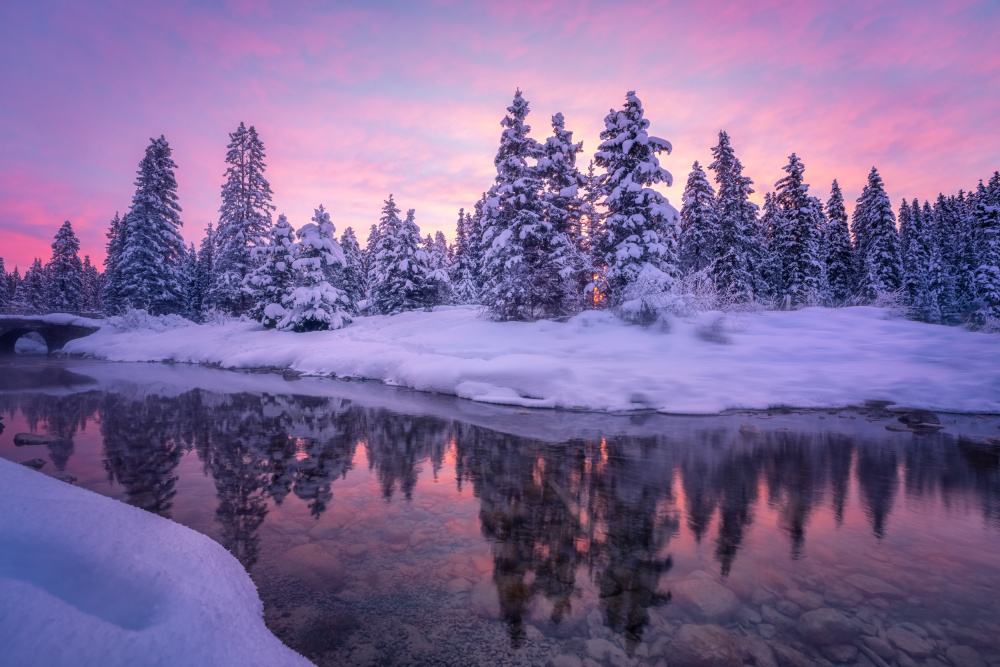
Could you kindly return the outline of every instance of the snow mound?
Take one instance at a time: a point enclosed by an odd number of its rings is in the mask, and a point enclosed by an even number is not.
[[[0,638],[4,664],[75,665],[311,665],[274,637],[263,624],[261,603],[252,582],[236,559],[211,539],[164,518],[56,480],[0,458],[0,621]]]
[[[866,400],[885,400],[916,408],[961,412],[1000,412],[1000,341],[997,337],[895,318],[884,308],[858,307],[837,309],[807,308],[798,311],[730,314],[715,312],[644,327],[627,325],[606,312],[585,312],[565,322],[494,322],[477,316],[477,310],[466,308],[363,317],[341,330],[298,334],[267,330],[249,323],[193,326],[173,330],[117,332],[108,328],[67,344],[64,351],[120,361],[171,361],[216,364],[224,368],[290,368],[307,374],[376,379],[391,385],[454,395],[482,402],[534,407],[612,411],[651,409],[669,413],[708,414],[734,408],[763,409],[774,406],[829,408],[861,404]]]

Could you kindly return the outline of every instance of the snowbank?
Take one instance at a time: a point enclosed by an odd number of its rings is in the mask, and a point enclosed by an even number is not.
[[[804,407],[840,407],[874,399],[941,411],[1000,412],[1000,337],[894,318],[882,308],[859,307],[840,309],[819,308],[722,317],[718,312],[672,323],[669,332],[658,325],[648,329],[623,324],[608,313],[586,312],[566,322],[498,323],[478,317],[475,308],[458,308],[359,318],[343,330],[302,334],[264,330],[255,324],[235,323],[120,332],[110,327],[67,344],[64,351],[120,361],[173,361],[217,364],[226,368],[272,367],[293,369],[310,374],[369,378],[419,390],[446,393],[478,401],[521,406],[609,411],[651,409],[673,413],[706,414],[730,408],[765,408],[777,405]]]
[[[237,560],[212,540],[178,524],[111,499],[63,483],[0,458],[0,615],[0,641],[5,665],[310,665],[306,660],[286,647],[268,631],[261,619],[262,606],[253,584]]]

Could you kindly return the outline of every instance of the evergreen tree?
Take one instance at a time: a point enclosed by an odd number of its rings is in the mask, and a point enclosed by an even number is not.
[[[817,217],[821,212],[821,207],[808,194],[809,185],[804,182],[804,165],[794,152],[789,158],[789,162],[783,169],[787,175],[775,183],[777,202],[782,210],[781,226],[777,229],[773,249],[780,268],[781,281],[777,286],[779,295],[787,306],[795,308],[803,306],[815,305],[821,302],[821,277],[823,272],[819,244],[821,231]]]
[[[108,314],[117,314],[125,308],[124,298],[122,294],[123,277],[121,273],[121,259],[125,244],[126,225],[117,212],[111,221],[107,234],[106,257],[104,261],[104,277],[101,297],[104,307],[104,312]]]
[[[976,309],[972,316],[972,321],[978,324],[983,324],[989,319],[1000,319],[1000,176],[992,192],[984,188],[981,181],[977,192],[974,215],[975,233],[979,250],[978,255],[978,265],[975,276],[976,292]]]
[[[193,241],[186,250],[182,262],[182,270],[185,292],[185,305],[184,316],[193,321],[198,321],[201,317],[198,278],[198,254]]]
[[[893,212],[881,178],[875,167],[873,167],[853,215],[852,226],[859,266],[859,294],[866,299],[874,299],[880,295],[898,290],[903,284],[903,271],[899,237]]]
[[[453,287],[453,296],[457,303],[464,304],[472,304],[477,302],[478,296],[478,290],[475,280],[475,270],[473,264],[473,257],[471,231],[472,222],[471,215],[466,215],[463,207],[459,212],[456,227],[456,236],[454,258],[451,273],[451,283]]]
[[[976,299],[976,275],[978,267],[978,254],[979,248],[975,222],[967,201],[965,193],[961,189],[953,201],[953,208],[956,218],[956,233],[957,243],[955,272],[957,304],[960,311],[966,316],[974,310],[973,305]]]
[[[205,236],[200,245],[197,258],[195,292],[192,305],[195,315],[195,320],[199,322],[203,321],[205,312],[209,308],[208,293],[214,281],[214,258],[215,244],[214,231],[212,223],[208,223]]]
[[[691,274],[709,269],[714,261],[717,246],[718,224],[715,205],[715,192],[708,180],[704,171],[699,163],[695,160],[683,194],[683,204],[680,214],[680,263],[682,271],[686,274]]]
[[[612,110],[605,118],[605,130],[600,133],[601,142],[594,163],[606,171],[601,180],[607,217],[602,231],[596,241],[596,251],[605,268],[602,291],[609,297],[611,305],[622,306],[627,300],[634,299],[627,307],[639,318],[645,318],[650,306],[643,297],[635,304],[632,287],[666,293],[679,273],[677,266],[677,237],[678,213],[660,193],[650,187],[659,183],[672,184],[672,175],[659,165],[658,154],[662,152],[671,153],[671,144],[665,140],[648,134],[649,121],[645,119],[641,102],[631,90],[621,111]]]
[[[375,259],[381,239],[378,225],[373,224],[371,226],[364,250],[362,255],[363,259],[363,265],[365,277],[366,293],[370,294],[371,283],[370,283],[375,263]]]
[[[765,252],[760,227],[757,221],[757,206],[748,198],[754,191],[751,187],[753,181],[742,174],[743,165],[735,155],[728,134],[723,131],[719,133],[719,142],[712,150],[714,161],[708,168],[715,172],[717,187],[717,204],[718,226],[716,259],[711,272],[719,291],[735,302],[746,302],[765,296],[770,290],[763,277],[767,272],[768,259]]]
[[[329,282],[331,276],[337,275],[345,264],[344,254],[334,236],[335,228],[321,205],[315,212],[312,222],[303,225],[296,233],[298,240],[295,247],[295,258],[291,267],[299,273],[298,285],[285,298],[282,304],[286,312],[277,326],[281,329],[301,332],[342,328],[351,322],[348,312],[352,305],[346,293]]]
[[[103,305],[101,300],[102,284],[102,276],[97,270],[96,266],[92,264],[89,255],[85,255],[82,267],[84,285],[84,301],[83,310],[89,313],[99,313],[103,311]]]
[[[561,293],[558,303],[554,304],[554,312],[568,314],[580,311],[583,290],[590,280],[586,273],[589,263],[585,261],[582,243],[582,223],[585,207],[581,191],[586,186],[587,180],[576,165],[576,156],[583,151],[583,142],[573,142],[573,133],[565,129],[565,120],[560,112],[552,117],[553,135],[547,138],[536,166],[542,177],[543,216],[548,225],[543,231],[542,250],[558,273],[557,288]]]
[[[853,297],[857,281],[855,272],[856,264],[842,192],[837,181],[834,180],[831,187],[831,193],[826,206],[826,244],[827,248],[826,259],[826,269],[829,301],[833,305],[845,305]]]
[[[55,236],[52,246],[52,258],[47,268],[48,278],[46,289],[48,310],[55,312],[80,312],[83,308],[85,298],[83,268],[79,255],[80,244],[69,221],[65,221]]]
[[[8,311],[12,314],[25,314],[25,305],[19,300],[24,291],[21,287],[23,281],[18,268],[15,264],[14,271],[8,274],[8,285],[7,290],[9,295],[8,302]]]
[[[123,222],[124,243],[116,267],[120,284],[116,291],[123,303],[147,310],[153,314],[181,314],[185,308],[185,295],[179,262],[184,252],[184,244],[180,234],[181,221],[178,214],[181,209],[177,202],[177,185],[174,173],[175,166],[168,143],[162,135],[159,139],[152,139],[140,164],[132,205]]]
[[[372,284],[372,301],[376,313],[390,315],[427,306],[431,297],[428,291],[428,257],[423,248],[419,229],[415,221],[415,211],[410,208],[404,221],[399,221],[398,211],[391,195],[383,207],[383,217],[379,224],[380,245],[376,256]]]
[[[905,248],[904,263],[904,280],[908,301],[917,320],[928,322],[940,322],[941,315],[936,293],[932,288],[932,255],[934,254],[933,231],[929,226],[929,205],[926,217],[915,198],[908,207],[905,203],[900,207],[901,233],[901,245]]]
[[[227,181],[222,187],[222,203],[218,225],[215,234],[214,270],[213,281],[207,296],[210,306],[238,316],[247,310],[247,295],[243,290],[244,280],[254,267],[252,248],[261,243],[263,235],[272,227],[271,211],[275,208],[271,203],[272,195],[269,183],[265,178],[264,147],[253,126],[247,129],[242,121],[236,131],[231,133],[226,160],[228,167],[226,173]]]
[[[14,300],[21,314],[39,314],[47,312],[47,287],[48,277],[40,258],[35,258],[18,286]]]
[[[12,296],[9,291],[10,280],[5,268],[3,257],[0,257],[0,313],[5,313],[9,312],[10,302]]]
[[[476,288],[476,303],[481,303],[481,295],[486,282],[485,271],[485,261],[486,243],[483,238],[484,226],[484,213],[488,199],[485,191],[474,206],[474,214],[466,213],[467,218],[466,225],[468,229],[470,261]]]
[[[524,122],[529,111],[528,103],[518,89],[502,123],[503,128],[499,148],[494,161],[497,171],[496,179],[484,211],[484,271],[485,284],[482,294],[483,303],[493,318],[500,321],[515,320],[529,320],[563,314],[559,266],[545,250],[552,238],[553,227],[545,218],[540,171],[529,164],[529,160],[540,160],[545,152],[529,135],[531,127]]]
[[[363,254],[355,234],[351,227],[347,227],[340,237],[340,244],[345,256],[345,265],[343,271],[343,288],[355,309],[351,314],[357,314],[357,304],[366,298],[366,275]]]
[[[427,255],[427,262],[428,270],[426,278],[428,282],[428,299],[427,306],[448,304],[453,302],[453,294],[450,276],[451,264],[447,240],[441,231],[436,231],[432,241],[428,233],[424,248]]]
[[[295,247],[295,233],[284,214],[281,214],[273,227],[268,231],[264,243],[254,248],[256,268],[247,277],[246,289],[249,297],[249,316],[269,329],[276,327],[287,314],[284,304],[296,286],[296,274],[293,268]]]

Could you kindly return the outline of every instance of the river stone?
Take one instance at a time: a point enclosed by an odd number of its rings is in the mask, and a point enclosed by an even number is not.
[[[751,660],[756,667],[778,667],[777,660],[770,646],[761,638],[753,635],[749,635],[739,640],[739,646],[744,660]]]
[[[834,607],[845,608],[849,608],[854,607],[864,599],[863,595],[855,589],[849,586],[840,585],[824,591],[824,600],[826,604]]]
[[[783,614],[792,618],[798,618],[802,613],[802,609],[796,604],[788,600],[780,600],[775,606],[778,611]]]
[[[761,614],[764,620],[768,623],[782,629],[789,629],[795,626],[795,621],[779,612],[773,607],[769,605],[765,605],[761,607]]]
[[[55,435],[45,434],[19,433],[14,436],[13,442],[16,446],[37,445],[44,445],[60,443],[63,439]]]
[[[743,626],[755,625],[762,622],[762,618],[759,612],[751,607],[743,605],[736,614],[736,621]]]
[[[971,647],[963,645],[953,645],[948,648],[945,653],[948,660],[956,667],[985,667],[986,664],[979,652]]]
[[[859,652],[856,646],[849,644],[837,644],[839,645],[824,646],[820,649],[824,656],[836,663],[852,663],[856,661]]]
[[[805,655],[793,648],[773,641],[770,645],[780,666],[783,667],[811,667],[812,663]]]
[[[759,586],[753,593],[751,597],[751,602],[755,605],[760,606],[766,604],[771,604],[777,600],[776,596],[769,591]]]
[[[739,600],[732,591],[709,578],[693,577],[677,584],[671,588],[674,602],[681,608],[691,613],[697,620],[707,622],[719,622],[727,620],[740,608]]]
[[[704,625],[685,624],[676,631],[668,656],[670,666],[688,667],[740,667],[743,663],[740,652],[729,632],[717,625]]]
[[[785,596],[787,599],[807,611],[824,606],[824,598],[815,592],[793,589],[788,591]]]
[[[823,646],[848,643],[858,634],[858,630],[846,615],[832,608],[825,607],[804,613],[800,618],[797,626],[801,635],[812,644]]]
[[[862,638],[862,642],[872,651],[881,658],[887,661],[895,660],[896,652],[888,642],[882,638],[867,636]]]
[[[622,665],[627,665],[629,661],[626,653],[607,639],[599,638],[586,640],[586,647],[587,653],[594,659],[601,662],[608,661],[613,665],[617,666]]]
[[[878,578],[862,574],[854,574],[845,577],[844,581],[857,588],[864,593],[873,596],[896,598],[902,598],[906,596],[901,589]]]
[[[278,559],[279,566],[286,574],[296,577],[308,585],[320,588],[332,588],[341,586],[345,579],[345,573],[339,562],[327,551],[320,545],[316,543],[307,543],[289,549]]]
[[[21,462],[20,464],[35,470],[39,470],[45,465],[46,461],[40,458],[36,458]]]
[[[894,646],[915,658],[923,657],[929,655],[933,650],[933,645],[928,641],[911,631],[897,625],[887,630],[886,635],[888,639]]]
[[[580,658],[574,655],[568,654],[561,654],[549,660],[546,667],[582,667],[582,662]]]
[[[772,639],[776,636],[777,630],[775,626],[767,623],[763,623],[757,626],[757,630],[761,637],[768,639]]]

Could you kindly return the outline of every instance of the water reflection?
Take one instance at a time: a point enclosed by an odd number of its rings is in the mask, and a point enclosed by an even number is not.
[[[687,420],[683,429],[671,430],[667,420],[646,422],[647,433],[549,442],[437,416],[403,414],[338,398],[192,390],[161,394],[127,386],[57,395],[24,392],[0,394],[0,410],[9,426],[18,414],[30,430],[58,436],[45,446],[56,470],[64,470],[74,455],[74,437],[88,428],[99,427],[102,464],[109,481],[121,488],[126,502],[170,518],[177,502],[180,460],[192,451],[214,486],[216,538],[252,572],[262,555],[261,531],[269,514],[294,497],[315,523],[337,502],[338,484],[354,470],[362,447],[384,503],[413,503],[427,477],[472,492],[478,504],[478,522],[492,559],[491,580],[511,648],[524,646],[533,627],[560,636],[582,632],[593,594],[601,622],[633,656],[650,633],[652,610],[672,606],[669,577],[681,549],[686,554],[706,543],[722,583],[735,575],[760,514],[773,512],[790,561],[809,559],[811,527],[825,516],[839,528],[851,508],[852,484],[875,545],[893,535],[895,508],[906,498],[960,509],[973,499],[979,517],[992,531],[1000,528],[1000,453],[984,439],[959,439],[949,432],[916,435],[891,433],[873,424],[862,437],[836,429],[838,416],[831,415],[825,427],[802,431],[768,427],[766,420],[736,428],[753,417]],[[684,528],[695,545],[676,546]],[[454,480],[440,479],[445,466],[454,470]]]

